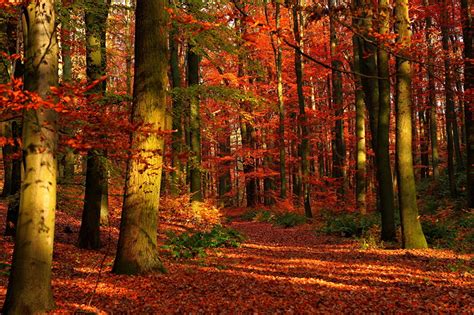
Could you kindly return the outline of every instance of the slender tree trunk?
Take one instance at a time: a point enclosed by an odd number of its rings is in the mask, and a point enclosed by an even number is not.
[[[358,211],[362,214],[366,214],[367,210],[367,204],[366,200],[367,190],[367,162],[366,141],[365,118],[365,114],[366,108],[364,98],[364,93],[362,89],[361,78],[357,73],[360,73],[360,58],[359,53],[360,37],[354,34],[352,39],[353,41],[353,54],[354,58],[353,63],[353,69],[356,74],[354,79],[355,83],[355,96],[356,118],[356,199]],[[357,22],[353,22],[354,26],[357,26]]]
[[[448,23],[447,8],[443,8],[441,27],[442,35],[442,44],[445,54],[444,58],[445,72],[445,101],[446,109],[445,114],[446,118],[446,126],[448,161],[448,172],[450,193],[452,197],[457,197],[457,189],[455,180],[454,159],[454,139],[453,128],[454,120],[456,119],[454,109],[454,93],[452,85],[451,62],[449,55],[449,30],[446,23]]]
[[[107,174],[105,151],[101,150],[89,150],[87,158],[86,186],[84,200],[84,206],[78,242],[79,248],[96,249],[100,248],[100,225],[101,217],[105,218],[108,211]],[[85,24],[86,26],[86,47],[87,77],[90,82],[101,79],[105,72],[106,63],[105,54],[105,40],[106,24],[109,6],[105,0],[89,0],[86,4]],[[105,81],[97,85],[91,90],[92,95],[99,96],[104,95],[106,86]],[[100,112],[104,108],[97,108]]]
[[[202,191],[201,158],[201,123],[199,97],[196,95],[197,91],[192,91],[190,99],[190,148],[192,155],[190,163],[190,189],[192,196],[192,201],[202,201],[203,199]],[[191,88],[199,86],[199,69],[200,57],[193,51],[193,47],[189,47],[187,52],[188,72],[187,71],[188,79],[188,86]]]
[[[472,15],[472,3],[467,0],[461,0],[461,13],[463,30],[464,54],[464,112],[465,118],[466,140],[467,161],[466,165],[468,196],[468,204],[470,208],[474,208],[474,119],[473,115],[474,109],[474,51],[473,42],[474,31]]]
[[[285,109],[283,91],[282,64],[282,54],[281,41],[279,37],[276,37],[275,52],[276,73],[277,79],[277,98],[278,102],[279,124],[278,132],[279,136],[279,145],[280,167],[280,199],[286,199],[287,195],[286,161],[285,132]],[[276,29],[280,29],[280,3],[276,1],[275,6],[275,25]]]
[[[394,197],[392,175],[391,171],[389,145],[390,125],[390,82],[389,55],[385,46],[382,42],[377,50],[378,74],[380,78],[378,83],[379,91],[379,111],[377,133],[376,153],[375,154],[378,179],[379,204],[382,220],[382,226],[381,239],[387,241],[394,241],[396,237],[395,216]],[[382,36],[389,33],[390,28],[390,8],[388,0],[379,0],[379,32]]]
[[[63,0],[63,6],[65,6],[62,11],[66,14],[61,17],[61,32],[60,36],[61,40],[62,73],[62,81],[65,83],[71,83],[72,79],[72,67],[71,48],[70,44],[72,40],[71,32],[72,32],[70,16],[73,13],[71,8],[67,7]],[[74,176],[75,162],[76,158],[75,157],[74,151],[71,147],[66,147],[64,155],[60,161],[64,168],[62,181],[66,183],[72,182]],[[71,130],[67,129],[64,131],[67,133],[71,133]]]
[[[397,165],[397,178],[399,194],[399,205],[402,230],[402,240],[404,248],[427,248],[427,243],[420,224],[416,196],[416,188],[413,164],[412,143],[411,90],[411,67],[410,62],[402,57],[397,57],[396,114],[396,133]],[[408,0],[396,0],[395,5],[396,27],[398,38],[397,40],[402,49],[406,50],[410,49],[411,39],[408,5]],[[406,53],[402,50],[401,54]]]
[[[8,204],[6,223],[5,234],[7,236],[15,236],[16,232],[16,228],[18,220],[19,210],[20,197],[21,181],[21,159],[14,159],[12,163],[11,191],[10,192],[12,196]],[[21,148],[20,141],[21,133],[22,129],[16,120],[11,123],[12,132],[12,136],[14,140],[13,153],[20,153]]]
[[[179,156],[183,151],[183,131],[181,117],[183,113],[182,112],[184,108],[182,99],[176,96],[172,101],[173,110],[172,113],[172,127],[175,131],[172,135],[172,162],[173,170],[170,175],[171,179],[171,194],[175,196],[180,193],[180,189],[183,185],[182,181],[183,171],[183,166],[180,160]],[[171,78],[173,88],[182,88],[182,81],[179,63],[178,38],[178,30],[176,25],[173,25],[169,40],[170,44],[170,56]]]
[[[134,101],[132,111],[132,122],[140,124],[139,128],[132,133],[131,141],[132,157],[128,160],[124,203],[120,231],[118,247],[113,269],[113,273],[124,274],[136,274],[163,269],[158,256],[157,237],[158,214],[163,155],[155,153],[164,149],[164,138],[159,132],[165,128],[166,118],[166,105],[168,82],[168,19],[165,0],[138,0],[136,8],[135,70],[134,87]],[[149,133],[150,128],[155,132]]]
[[[10,81],[10,63],[6,57],[1,53],[10,54],[9,47],[10,45],[9,41],[8,26],[10,18],[8,12],[1,12],[0,15],[0,84],[4,84]],[[3,168],[4,175],[3,178],[3,188],[1,196],[9,196],[12,192],[12,145],[7,144],[2,146]],[[10,122],[0,122],[0,137],[11,138],[11,126]]]
[[[12,266],[6,298],[2,312],[6,314],[25,314],[42,313],[53,308],[54,304],[51,287],[51,274],[54,232],[54,225],[56,202],[56,179],[57,115],[55,111],[51,109],[40,108],[27,110],[24,115],[23,136],[23,152],[22,179],[19,217],[14,249]],[[25,9],[24,41],[25,45],[26,69],[24,85],[26,90],[36,92],[44,99],[48,94],[51,86],[56,86],[58,81],[58,46],[56,41],[55,24],[55,0],[38,0],[30,3]]]
[[[332,72],[332,104],[336,118],[334,132],[334,137],[332,145],[333,157],[333,167],[332,171],[333,177],[341,180],[340,187],[338,190],[340,197],[344,194],[346,181],[345,162],[345,154],[346,156],[344,141],[344,121],[342,116],[344,115],[342,81],[342,76],[340,71],[337,71],[343,66],[337,56],[337,49],[338,41],[336,31],[336,26],[334,21],[337,17],[332,14],[330,17],[330,49],[332,61],[331,64],[333,69]],[[336,0],[329,0],[329,8],[331,12],[336,5]]]
[[[305,98],[303,88],[303,67],[301,51],[303,48],[303,42],[302,38],[303,34],[302,28],[304,24],[302,13],[300,12],[301,0],[298,0],[293,7],[293,16],[294,26],[293,28],[296,42],[301,49],[295,49],[295,68],[296,78],[299,109],[299,122],[301,133],[301,145],[300,149],[302,190],[303,194],[305,214],[307,218],[312,218],[312,214],[309,179],[310,173],[308,156],[310,151],[309,142],[309,133],[305,108]]]
[[[428,90],[428,101],[429,111],[428,115],[431,149],[432,177],[434,181],[437,181],[439,177],[439,161],[438,138],[438,126],[437,128],[438,120],[437,113],[436,94],[436,90],[434,74],[434,51],[433,47],[434,43],[431,33],[432,21],[432,17],[428,14],[425,20],[426,22],[426,38],[428,50],[427,53],[428,64],[427,68]],[[424,5],[429,6],[429,0],[424,0]]]

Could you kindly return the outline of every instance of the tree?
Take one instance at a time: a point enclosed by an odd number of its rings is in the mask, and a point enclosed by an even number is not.
[[[345,163],[345,154],[346,156],[344,141],[344,121],[342,116],[344,115],[342,81],[342,75],[339,70],[342,65],[337,55],[338,41],[335,22],[336,17],[334,12],[336,5],[336,0],[329,0],[330,20],[330,48],[332,72],[331,76],[332,92],[332,105],[336,118],[334,130],[334,137],[332,143],[333,168],[332,173],[333,177],[337,179],[342,180],[339,192],[342,196],[344,193],[344,187],[346,178]]]
[[[56,200],[56,153],[57,141],[56,112],[50,108],[28,109],[24,114],[23,131],[23,168],[18,224],[14,250],[12,268],[9,280],[7,295],[3,309],[4,314],[30,314],[44,312],[51,309],[54,305],[51,287],[51,276]],[[23,27],[26,63],[24,86],[26,90],[34,92],[43,98],[48,97],[50,86],[56,86],[58,81],[58,47],[56,39],[56,15],[55,10],[56,0],[38,0],[29,2],[24,11],[25,23]]]
[[[108,209],[107,178],[107,173],[105,151],[96,149],[88,151],[87,159],[86,186],[84,200],[84,206],[78,243],[80,248],[96,249],[100,248],[100,226],[101,220],[106,221]],[[86,3],[85,23],[86,27],[86,47],[87,77],[90,82],[101,80],[105,72],[106,61],[105,56],[105,47],[106,41],[105,37],[107,16],[109,7],[106,0],[88,0]],[[106,87],[104,80],[91,90],[91,94],[96,98],[104,95]],[[102,108],[96,108],[100,111],[105,110]],[[101,106],[99,101],[96,106]]]
[[[473,115],[474,109],[474,57],[473,36],[474,32],[472,16],[472,4],[467,0],[461,0],[461,12],[463,33],[464,51],[464,103],[465,101],[464,109],[465,119],[466,137],[467,143],[466,147],[467,155],[467,169],[468,204],[470,208],[474,208],[474,119]]]
[[[202,180],[201,171],[202,167],[201,162],[202,162],[201,151],[201,123],[199,99],[196,94],[197,90],[192,91],[189,104],[190,108],[190,150],[192,154],[190,165],[190,189],[192,196],[192,201],[203,201],[202,188]],[[187,65],[188,87],[195,88],[199,86],[199,70],[200,56],[196,54],[193,49],[193,45],[189,44],[187,55]]]
[[[379,42],[379,46],[377,52],[378,74],[379,78],[378,86],[379,90],[379,114],[377,122],[377,137],[375,158],[378,178],[378,185],[380,208],[382,223],[381,239],[387,241],[394,241],[396,237],[396,231],[394,213],[395,213],[392,174],[390,160],[389,146],[390,126],[390,80],[389,55],[382,39]],[[390,29],[390,8],[388,0],[379,0],[379,32],[382,38],[387,35]]]
[[[404,248],[427,248],[427,243],[420,224],[416,199],[416,188],[413,165],[412,142],[411,77],[411,66],[410,61],[403,57],[407,52],[410,47],[411,41],[411,34],[409,18],[408,0],[395,0],[395,7],[396,29],[398,35],[397,42],[403,49],[397,57],[396,112],[396,145],[397,153],[396,157],[397,165],[397,170],[399,205],[402,230],[402,242]]]
[[[124,274],[137,274],[162,269],[162,265],[158,256],[157,245],[157,223],[163,159],[162,152],[164,145],[164,140],[161,132],[165,128],[168,79],[168,18],[165,0],[138,0],[136,8],[136,22],[134,96],[132,112],[132,122],[137,125],[137,129],[132,133],[131,140],[132,155],[128,162],[127,168],[125,194],[117,253],[113,268],[113,273]]]
[[[360,213],[365,214],[367,210],[367,204],[366,200],[367,190],[367,162],[366,139],[366,130],[365,126],[366,118],[366,109],[364,97],[364,93],[362,89],[360,74],[360,36],[353,34],[352,43],[353,41],[353,69],[355,73],[354,77],[355,89],[356,125],[356,196],[357,208]],[[355,11],[357,4],[357,0],[352,0],[352,10]],[[360,22],[355,19],[353,21],[353,27],[358,27]]]
[[[298,0],[294,6],[293,4],[293,14],[295,41],[299,45],[299,49],[295,49],[295,70],[297,87],[299,114],[299,121],[301,136],[301,145],[300,150],[302,181],[305,216],[312,219],[312,214],[309,179],[310,173],[308,156],[310,151],[309,144],[309,134],[305,109],[305,98],[303,88],[303,64],[301,52],[303,42],[302,37],[302,28],[304,24],[303,15],[301,11],[300,13],[301,0]]]

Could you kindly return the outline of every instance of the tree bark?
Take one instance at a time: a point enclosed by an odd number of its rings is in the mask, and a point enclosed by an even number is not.
[[[104,150],[89,150],[87,158],[86,186],[84,200],[84,206],[78,242],[79,248],[96,249],[100,248],[100,223],[102,217],[105,222],[108,211],[108,193],[106,161]],[[105,41],[106,24],[109,6],[106,0],[88,0],[86,4],[85,24],[86,26],[86,47],[87,77],[90,82],[101,79],[105,72],[106,62]],[[90,91],[92,95],[101,96],[105,94],[106,82],[97,85]],[[103,108],[98,108],[97,111],[103,111]]]
[[[468,196],[468,204],[470,208],[474,208],[474,119],[473,115],[474,109],[474,55],[473,38],[474,30],[471,9],[472,11],[472,3],[467,0],[461,0],[461,12],[463,32],[463,36],[464,48],[463,52],[464,56],[464,112],[465,118],[466,140],[467,161],[466,165]]]
[[[360,56],[359,54],[360,36],[354,34],[352,39],[353,43],[353,69],[355,73],[354,79],[355,83],[355,96],[356,118],[356,202],[358,211],[362,214],[366,214],[367,210],[367,204],[366,200],[367,190],[367,162],[366,139],[365,121],[366,119],[365,115],[366,109],[364,98],[364,93],[362,89],[361,78],[357,73],[360,73]],[[355,20],[352,25],[357,26],[358,24]],[[355,9],[355,1],[353,1],[353,9]]]
[[[140,124],[138,129],[132,133],[131,140],[132,155],[128,162],[127,166],[125,194],[117,253],[112,272],[119,274],[137,274],[164,269],[158,256],[157,237],[158,212],[162,170],[164,141],[163,136],[160,132],[165,128],[168,79],[168,18],[165,0],[138,0],[136,8],[135,72],[134,85],[134,101],[132,111],[132,123]]]
[[[313,217],[311,206],[310,187],[309,182],[310,172],[308,156],[310,151],[309,142],[309,133],[305,108],[305,98],[303,88],[303,65],[301,51],[303,48],[303,42],[302,38],[303,34],[302,28],[304,24],[302,12],[300,12],[302,3],[301,0],[297,0],[296,4],[293,7],[293,17],[294,25],[293,29],[295,36],[295,40],[300,49],[295,49],[295,69],[297,88],[299,111],[299,121],[301,136],[301,145],[300,149],[302,190],[303,194],[305,215],[308,219]]]
[[[402,229],[402,242],[404,248],[427,248],[427,243],[420,224],[417,204],[416,199],[416,187],[414,174],[412,149],[411,84],[411,66],[409,61],[402,57],[410,47],[411,43],[411,36],[408,6],[408,0],[395,0],[396,31],[398,35],[397,42],[403,50],[397,58],[396,111],[396,120],[397,178],[399,194],[399,206]]]
[[[280,199],[286,199],[287,195],[286,161],[285,132],[285,109],[283,91],[282,64],[282,55],[281,40],[277,35],[276,39],[276,43],[274,49],[276,70],[277,82],[277,96],[279,119],[279,126],[278,130],[279,140],[280,173]],[[277,1],[275,4],[275,25],[276,29],[280,28],[281,21],[280,14],[280,3]]]
[[[27,110],[24,115],[22,180],[20,200],[20,209],[12,265],[6,299],[2,312],[6,314],[29,314],[45,312],[53,308],[54,304],[51,287],[51,272],[54,234],[54,225],[56,202],[56,181],[57,115],[55,111],[51,109],[40,108]],[[55,0],[38,0],[30,3],[25,9],[24,41],[25,45],[26,69],[24,85],[26,90],[38,93],[43,98],[47,97],[51,86],[56,86],[58,82],[58,47],[56,39],[56,25]]]
[[[454,120],[456,119],[454,109],[454,93],[452,84],[451,63],[449,55],[449,30],[446,24],[448,22],[447,9],[445,5],[442,14],[441,28],[442,36],[442,44],[445,54],[444,58],[445,74],[445,80],[444,84],[445,92],[445,105],[446,109],[445,112],[446,128],[448,160],[448,170],[449,186],[451,197],[457,197],[457,190],[455,178],[454,149]],[[445,0],[443,4],[446,4]]]
[[[194,201],[202,201],[203,199],[202,189],[201,154],[201,123],[199,99],[197,95],[197,90],[191,91],[190,102],[190,149],[192,155],[190,161],[190,190],[192,195],[191,200]],[[195,88],[199,85],[199,71],[200,57],[193,51],[193,47],[189,46],[187,54],[188,69],[187,73],[188,79],[188,87]]]
[[[379,204],[382,221],[381,239],[387,241],[394,241],[396,237],[394,196],[389,147],[390,121],[390,80],[389,55],[384,44],[380,43],[377,51],[378,75],[380,78],[378,83],[379,91],[379,112],[377,130],[377,139],[375,156],[378,179]],[[382,36],[389,33],[390,26],[390,8],[388,0],[379,0],[379,32]]]

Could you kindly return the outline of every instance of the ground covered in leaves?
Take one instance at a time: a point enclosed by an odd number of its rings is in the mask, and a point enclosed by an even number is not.
[[[53,288],[57,309],[52,313],[70,313],[78,311],[89,311],[101,313],[123,312],[136,313],[247,313],[251,312],[264,313],[286,312],[299,313],[365,313],[371,311],[394,311],[402,313],[474,313],[473,255],[462,255],[446,250],[431,250],[416,251],[371,249],[363,250],[358,242],[350,239],[315,234],[313,226],[308,224],[293,228],[276,227],[269,223],[249,222],[234,219],[227,225],[247,236],[241,247],[210,250],[206,258],[176,260],[161,249],[167,273],[138,276],[120,276],[111,273],[118,233],[120,210],[120,192],[111,198],[111,215],[110,226],[102,230],[103,248],[99,251],[80,250],[75,245],[79,229],[82,206],[80,194],[74,188],[62,189],[57,217],[53,272]],[[13,246],[11,238],[3,237],[6,209],[4,201],[0,201],[0,263],[10,263]],[[5,269],[0,275],[0,302],[4,301],[8,277]],[[160,231],[175,229],[173,222],[166,221],[161,224]],[[166,235],[161,231],[159,243],[163,244]]]

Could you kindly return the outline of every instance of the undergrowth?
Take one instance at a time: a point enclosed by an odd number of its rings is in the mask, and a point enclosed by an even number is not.
[[[197,232],[191,233],[185,232],[178,235],[171,231],[167,233],[168,239],[163,248],[168,250],[173,258],[193,258],[198,257],[203,258],[207,256],[206,250],[210,248],[233,247],[239,247],[244,238],[244,236],[234,229],[224,227],[220,225],[216,225],[213,229],[208,232]]]
[[[291,212],[282,212],[280,213],[267,210],[259,210],[253,209],[248,211],[241,216],[242,219],[247,221],[262,222],[270,223],[287,228],[296,226],[301,225],[306,223],[306,217],[297,213]]]
[[[431,247],[438,248],[447,248],[462,252],[474,253],[474,212],[466,209],[466,194],[465,190],[460,189],[456,198],[450,197],[449,185],[447,175],[442,175],[436,184],[430,179],[422,181],[418,187],[419,195],[424,197],[419,200],[422,228],[428,243]],[[465,187],[465,172],[456,174],[456,187]]]

